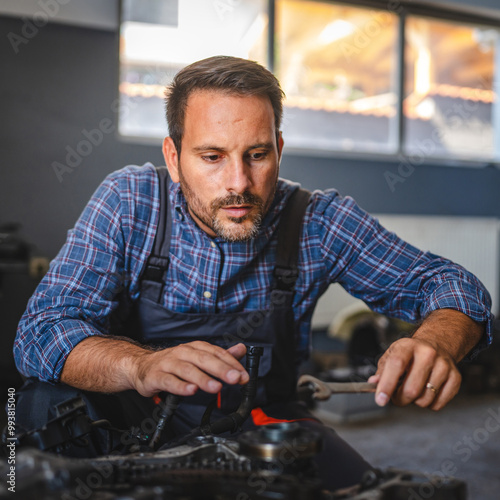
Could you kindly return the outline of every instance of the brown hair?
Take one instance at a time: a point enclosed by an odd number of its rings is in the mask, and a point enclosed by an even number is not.
[[[185,112],[189,96],[196,90],[212,90],[244,96],[256,95],[269,98],[274,111],[276,134],[280,129],[282,114],[282,101],[284,94],[277,79],[272,73],[256,62],[229,56],[215,56],[194,63],[179,71],[165,91],[165,98],[166,112],[169,134],[173,141],[178,154],[180,154],[184,127]]]

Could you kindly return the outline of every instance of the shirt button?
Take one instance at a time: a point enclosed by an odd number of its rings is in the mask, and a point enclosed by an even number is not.
[[[211,242],[211,246],[214,248],[216,248],[216,244],[212,241]]]
[[[205,291],[203,294],[205,298],[209,299],[209,297],[210,299],[212,295],[209,291]]]

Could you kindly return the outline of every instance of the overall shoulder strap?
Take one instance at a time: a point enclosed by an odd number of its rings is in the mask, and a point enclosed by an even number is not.
[[[169,264],[169,254],[171,235],[172,220],[170,211],[169,190],[170,178],[166,167],[156,167],[156,171],[159,179],[159,199],[160,203],[158,224],[152,251],[149,257],[144,271],[141,280],[152,281],[162,283]]]
[[[289,291],[293,290],[298,276],[298,270],[299,244],[302,222],[311,194],[308,190],[298,188],[291,196],[282,212],[278,228],[277,258],[274,270],[274,276],[275,280],[274,289]]]

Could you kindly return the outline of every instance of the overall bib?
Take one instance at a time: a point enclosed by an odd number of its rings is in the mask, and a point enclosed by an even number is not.
[[[296,331],[292,306],[295,282],[298,276],[297,263],[299,251],[299,238],[302,219],[311,193],[298,189],[293,193],[283,212],[278,230],[277,258],[269,306],[264,310],[246,312],[205,314],[181,313],[168,310],[161,304],[164,288],[165,277],[168,270],[172,220],[168,197],[168,174],[166,168],[159,168],[161,209],[158,228],[153,249],[142,277],[140,298],[136,304],[140,335],[138,342],[158,347],[169,347],[197,340],[201,340],[226,348],[241,342],[263,348],[259,369],[259,378],[256,405],[265,406],[272,402],[281,404],[294,398],[297,374],[296,343]],[[218,398],[217,407],[224,413],[234,411],[240,403],[240,387],[225,384]],[[207,405],[216,396],[199,391],[195,396],[184,398],[182,406],[191,406],[190,411],[196,413],[195,407]],[[245,358],[241,362],[245,367]]]
[[[264,352],[260,360],[256,407],[242,427],[243,431],[254,429],[259,425],[287,421],[297,421],[301,425],[320,433],[323,441],[323,451],[316,457],[320,475],[327,488],[334,489],[358,483],[370,465],[332,430],[324,426],[308,412],[306,408],[295,399],[298,362],[295,349],[297,332],[292,307],[295,283],[298,277],[297,266],[301,223],[310,195],[306,190],[298,189],[292,194],[282,214],[278,229],[277,255],[269,307],[265,310],[235,313],[209,314],[180,313],[168,310],[161,303],[166,273],[168,272],[172,217],[168,194],[168,172],[166,168],[157,168],[160,181],[160,218],[153,248],[142,276],[140,298],[133,306],[133,321],[126,321],[121,333],[147,345],[166,348],[196,340],[201,340],[226,348],[241,342],[248,345],[261,346]],[[150,398],[144,398],[134,391],[105,395],[76,390],[62,384],[52,385],[29,380],[21,391],[18,403],[18,410],[38,400],[37,418],[24,419],[24,428],[37,428],[50,412],[49,405],[60,399],[55,392],[81,394],[88,405],[90,418],[107,418],[117,427],[137,426],[142,419],[152,415],[155,406]],[[199,425],[208,405],[214,406],[210,420],[215,420],[237,409],[241,400],[240,387],[224,384],[218,396],[199,391],[193,396],[184,398],[169,423],[169,437],[186,434]],[[109,453],[116,443],[108,438],[105,446],[101,440],[99,453]],[[245,366],[245,358],[240,362]]]

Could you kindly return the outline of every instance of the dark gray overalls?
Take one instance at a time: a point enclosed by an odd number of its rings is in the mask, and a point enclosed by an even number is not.
[[[162,347],[169,347],[196,340],[202,340],[227,348],[240,342],[263,347],[264,351],[259,368],[259,379],[256,406],[251,417],[243,425],[242,430],[248,430],[262,424],[284,421],[295,421],[320,433],[323,439],[323,451],[318,457],[319,471],[326,487],[334,489],[354,484],[360,481],[363,472],[371,467],[333,431],[320,423],[295,399],[297,370],[296,347],[296,329],[292,307],[294,288],[298,275],[297,267],[301,223],[310,196],[309,192],[299,189],[292,194],[282,214],[278,229],[277,259],[274,271],[274,282],[269,306],[266,310],[223,314],[189,314],[170,311],[161,304],[164,291],[164,278],[168,269],[172,218],[168,194],[168,176],[166,168],[157,168],[160,181],[160,216],[154,246],[142,276],[140,298],[134,305],[134,321],[126,321],[128,333],[132,324],[142,332],[136,339],[142,343]],[[134,390],[111,395],[83,392],[92,419],[106,418],[119,428],[138,426],[154,413],[155,405],[151,399],[141,397]],[[224,384],[219,396],[198,391],[194,396],[183,398],[169,425],[170,436],[186,434],[199,425],[208,404],[214,406],[211,417],[212,421],[236,409],[241,399],[239,386]],[[62,384],[54,386],[30,380],[20,392],[17,412],[22,415],[20,424],[27,429],[40,427],[50,416],[50,406],[77,391]],[[106,442],[101,440],[99,453],[108,454],[116,443],[108,437]],[[20,409],[30,407],[32,413],[34,402],[37,415],[28,416]]]

